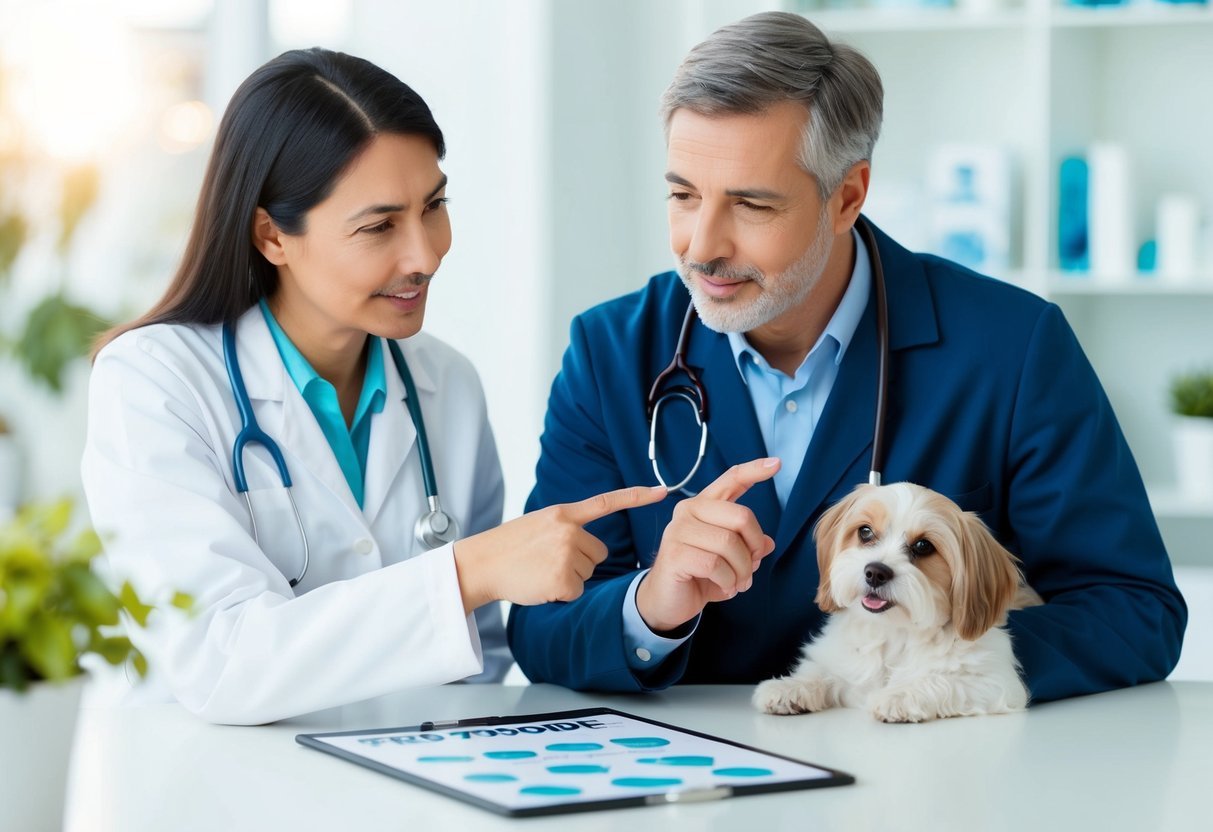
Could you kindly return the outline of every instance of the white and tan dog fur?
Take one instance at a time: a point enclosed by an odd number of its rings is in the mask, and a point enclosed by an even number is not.
[[[829,617],[820,635],[804,647],[802,658],[790,676],[761,682],[753,696],[755,706],[769,714],[811,713],[838,706],[867,709],[884,722],[919,722],[945,717],[1000,713],[1024,709],[1029,699],[1004,626],[1008,609],[1042,602],[1022,581],[1016,559],[996,541],[980,519],[934,491],[907,482],[881,486],[861,485],[823,515],[815,530],[820,574],[816,603]]]

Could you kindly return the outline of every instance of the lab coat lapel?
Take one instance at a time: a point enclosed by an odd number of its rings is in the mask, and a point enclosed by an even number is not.
[[[280,446],[293,482],[297,484],[302,476],[309,475],[319,480],[354,514],[361,517],[361,513],[337,460],[313,413],[290,377],[259,307],[255,305],[238,321],[237,340],[241,370],[259,425]]]
[[[703,471],[695,478],[694,487],[704,487],[731,466],[763,457],[767,454],[749,393],[742,379],[726,336],[709,330],[701,321],[696,321],[688,350],[687,363],[699,370],[709,401],[709,443]],[[764,532],[772,536],[780,520],[780,510],[773,484],[769,480],[754,485],[738,502],[752,509]]]
[[[776,539],[776,555],[790,545],[807,522],[826,508],[823,504],[840,485],[846,489],[866,481],[871,458],[860,459],[871,451],[875,420],[879,360],[875,318],[875,282],[872,294],[843,361],[787,502]],[[920,260],[872,225],[886,281],[890,349],[889,402],[885,439],[885,457],[896,438],[894,427],[897,399],[897,352],[939,341],[938,325],[932,295]],[[855,467],[854,483],[840,482]]]
[[[380,338],[376,346],[382,350],[386,393],[383,411],[373,416],[364,483],[364,512],[368,523],[373,525],[406,461],[414,453],[412,449],[416,443],[417,433],[407,408],[405,388],[385,342]],[[409,349],[403,349],[415,382],[420,389],[431,389],[432,385],[421,361],[409,360]],[[420,464],[414,461],[409,464]]]

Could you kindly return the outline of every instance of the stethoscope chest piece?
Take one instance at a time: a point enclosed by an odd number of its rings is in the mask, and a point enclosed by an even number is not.
[[[415,535],[417,540],[427,550],[437,548],[453,542],[461,537],[457,521],[442,509],[436,495],[428,497],[430,510],[419,517],[415,524]]]

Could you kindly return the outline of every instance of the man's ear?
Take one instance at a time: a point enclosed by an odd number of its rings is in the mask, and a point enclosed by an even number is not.
[[[858,162],[849,169],[842,182],[831,196],[828,203],[833,221],[833,231],[836,236],[848,232],[854,225],[863,207],[869,187],[871,165],[867,160]]]
[[[253,243],[259,252],[272,264],[279,266],[286,265],[286,254],[282,241],[283,234],[265,209],[261,207],[256,207],[251,230]]]

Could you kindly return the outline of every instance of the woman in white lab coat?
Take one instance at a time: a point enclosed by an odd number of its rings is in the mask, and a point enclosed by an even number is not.
[[[500,523],[504,487],[479,379],[467,359],[420,330],[433,276],[452,241],[442,172],[443,136],[425,103],[404,83],[369,62],[316,48],[286,53],[257,70],[236,92],[220,125],[182,264],[163,298],[144,317],[104,337],[91,377],[88,437],[81,470],[89,506],[112,571],[155,599],[179,589],[195,599],[192,615],[154,614],[148,630],[130,629],[152,666],[151,692],[175,699],[209,721],[239,724],[261,723],[415,686],[465,679],[498,681],[510,664],[497,599],[526,604],[575,598],[606,549],[580,526],[612,510],[661,499],[661,489],[630,489]],[[462,539],[433,547],[413,533],[416,520],[430,511],[403,374],[397,370],[388,341],[397,341],[420,405],[442,509],[461,529]],[[235,358],[255,421],[280,450],[293,487],[285,489],[279,467],[261,444],[232,453],[243,424],[223,344],[224,324],[234,333]],[[237,489],[236,457],[243,463],[248,497]]]

